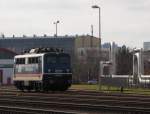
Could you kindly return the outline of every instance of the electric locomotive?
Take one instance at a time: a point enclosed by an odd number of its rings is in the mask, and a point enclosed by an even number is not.
[[[34,48],[27,52],[26,52],[22,55],[18,55],[14,57],[14,63],[15,61],[14,68],[14,74],[13,78],[14,84],[19,90],[26,90],[31,91],[29,90],[42,91],[40,90],[47,91],[64,91],[68,89],[71,86],[72,80],[71,59],[69,54],[62,51],[62,49],[46,48]]]

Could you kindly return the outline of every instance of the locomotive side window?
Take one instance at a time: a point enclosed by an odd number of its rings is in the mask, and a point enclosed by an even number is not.
[[[28,59],[28,64],[35,64],[40,62],[40,58],[38,57],[32,57]]]
[[[16,64],[25,64],[25,58],[17,58],[16,60]]]
[[[41,66],[42,66],[41,59],[43,58],[39,57],[28,57],[30,58],[26,58],[27,62],[25,62],[25,58],[18,58],[16,59],[15,72],[18,73],[40,73],[42,71]]]

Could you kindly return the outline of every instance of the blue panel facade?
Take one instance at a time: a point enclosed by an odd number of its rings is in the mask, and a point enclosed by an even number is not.
[[[58,38],[54,37],[31,37],[25,38],[21,37],[17,37],[15,38],[8,38],[0,39],[0,48],[7,48],[19,54],[20,53],[25,49],[28,49],[40,47],[52,47],[63,48],[65,52],[67,52],[71,54],[71,56],[74,52],[75,41],[75,37],[56,37]]]

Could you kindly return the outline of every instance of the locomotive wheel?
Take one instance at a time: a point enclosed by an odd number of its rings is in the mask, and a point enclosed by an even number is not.
[[[24,88],[22,87],[16,87],[23,92],[24,92]]]
[[[29,86],[25,86],[23,87],[24,89],[25,90],[29,92],[31,91],[31,87]]]
[[[15,84],[16,88],[23,92],[24,92],[24,87],[22,83],[23,82],[15,82]]]
[[[43,91],[48,92],[49,90],[48,84],[46,83],[44,83],[43,86]]]
[[[59,91],[65,91],[70,87],[67,85],[63,85],[65,86],[61,86],[59,89]]]
[[[49,91],[47,87],[43,87],[43,91],[46,92],[48,92]]]
[[[57,86],[55,84],[51,84],[50,86],[49,84],[49,90],[52,91],[56,91],[57,90]]]
[[[41,86],[39,83],[34,83],[34,88],[35,92],[39,92],[41,89],[40,85]]]
[[[59,91],[65,91],[69,88],[66,87],[62,87],[64,88],[60,88]]]

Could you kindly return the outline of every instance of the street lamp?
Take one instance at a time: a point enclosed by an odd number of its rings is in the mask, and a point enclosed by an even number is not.
[[[100,11],[100,7],[97,5],[93,5],[92,8],[97,9],[99,9],[99,38],[101,38],[101,22]]]
[[[99,34],[100,48],[100,57],[102,53],[101,52],[101,22],[100,11],[100,7],[97,5],[93,5],[92,8],[95,9],[99,9]],[[100,70],[99,78],[98,76],[99,80],[98,78],[99,87],[99,91],[101,88],[101,76],[102,70]],[[100,69],[102,68],[102,65],[100,61]]]
[[[55,22],[54,23],[56,26],[56,32],[55,36],[57,37],[57,24],[60,23],[58,20]]]

